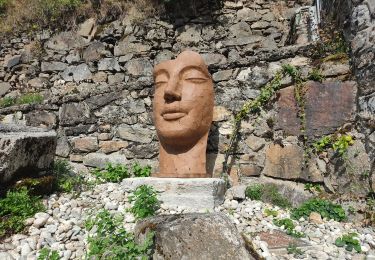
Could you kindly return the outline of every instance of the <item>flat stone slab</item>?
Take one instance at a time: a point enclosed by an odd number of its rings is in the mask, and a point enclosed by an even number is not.
[[[194,210],[199,210],[212,209],[216,206],[220,205],[224,202],[225,186],[224,180],[217,178],[167,178],[145,177],[133,178],[124,179],[121,184],[125,191],[128,192],[134,191],[139,185],[150,185],[156,189],[159,193],[159,198],[167,208],[171,208],[179,206],[179,207]]]
[[[0,124],[0,185],[10,182],[20,177],[28,177],[38,175],[42,175],[52,169],[56,148],[57,140],[55,131],[50,131],[45,129],[15,125]]]

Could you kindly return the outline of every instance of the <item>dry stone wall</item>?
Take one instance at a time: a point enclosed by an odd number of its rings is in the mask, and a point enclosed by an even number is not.
[[[214,120],[209,136],[208,155],[208,170],[216,176],[220,175],[233,128],[233,114],[240,109],[245,102],[259,95],[261,87],[267,83],[284,64],[291,64],[300,68],[304,77],[317,64],[311,57],[314,47],[314,42],[290,43],[291,22],[294,14],[302,6],[311,6],[313,1],[225,1],[222,7],[197,16],[171,19],[156,17],[146,19],[139,23],[132,23],[125,19],[98,26],[91,20],[85,22],[77,32],[63,32],[56,34],[44,30],[33,37],[25,36],[8,39],[0,44],[0,97],[16,97],[28,92],[38,92],[45,98],[41,104],[23,104],[0,109],[1,123],[16,123],[55,129],[58,134],[57,155],[88,167],[103,167],[107,162],[124,163],[135,160],[157,166],[158,144],[152,120],[152,98],[153,92],[152,69],[157,62],[175,57],[184,49],[192,49],[202,54],[213,77],[216,94]],[[301,108],[295,98],[295,89],[290,78],[283,79],[283,87],[272,102],[259,113],[243,121],[235,154],[229,163],[232,175],[246,177],[267,176],[278,179],[326,183],[336,190],[351,182],[350,178],[338,177],[335,173],[335,166],[317,157],[305,158],[306,142],[301,136],[307,136],[311,142],[346,125],[358,143],[352,157],[355,162],[360,154],[360,170],[355,170],[353,177],[365,193],[370,190],[369,180],[372,176],[362,177],[363,172],[370,171],[369,151],[373,151],[373,144],[368,143],[362,129],[357,128],[356,118],[358,114],[358,92],[364,93],[352,79],[350,61],[328,61],[319,65],[328,83],[323,84],[310,82],[306,88],[306,101],[303,109],[306,116],[305,122],[299,116]],[[372,109],[371,96],[361,96],[360,103]]]

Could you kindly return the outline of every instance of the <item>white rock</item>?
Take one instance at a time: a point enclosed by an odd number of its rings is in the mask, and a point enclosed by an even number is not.
[[[42,212],[40,212],[35,214],[35,219],[33,223],[33,226],[37,228],[39,228],[45,225],[46,224],[49,217],[49,214]]]

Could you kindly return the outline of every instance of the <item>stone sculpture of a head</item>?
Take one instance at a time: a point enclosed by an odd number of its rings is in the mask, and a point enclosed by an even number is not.
[[[155,90],[153,104],[153,111],[154,121],[160,143],[159,156],[159,173],[154,175],[158,177],[179,177],[184,178],[205,177],[209,177],[206,171],[206,151],[208,135],[213,116],[214,96],[213,84],[211,76],[203,59],[198,53],[191,51],[183,51],[176,59],[172,60],[164,61],[154,67],[154,72]]]

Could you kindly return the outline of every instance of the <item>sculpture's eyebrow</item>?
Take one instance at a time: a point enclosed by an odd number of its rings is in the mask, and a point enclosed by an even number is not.
[[[155,79],[158,75],[162,74],[166,74],[168,77],[169,79],[170,76],[167,70],[165,69],[159,69],[154,72],[154,77]]]
[[[209,79],[211,78],[207,71],[206,71],[199,66],[193,65],[185,67],[179,72],[179,75],[181,75],[186,71],[192,69],[198,70],[199,71],[208,78],[205,79]]]

